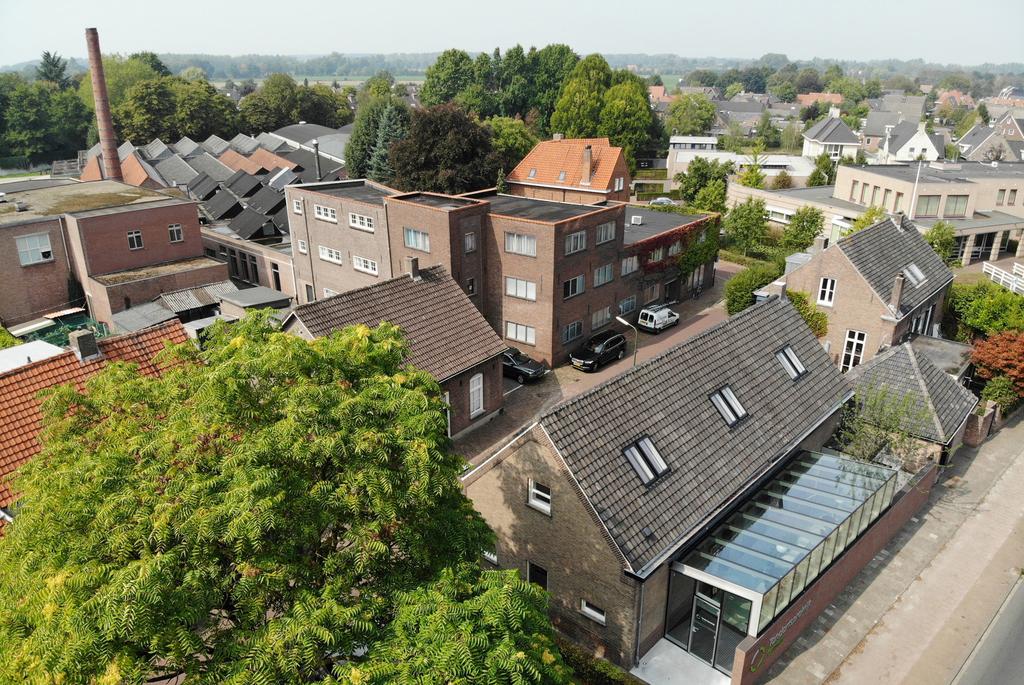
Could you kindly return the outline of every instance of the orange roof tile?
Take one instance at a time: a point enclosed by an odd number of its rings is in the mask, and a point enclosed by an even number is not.
[[[611,146],[607,138],[549,140],[538,143],[507,177],[508,182],[584,189],[604,192],[612,190],[612,181],[617,164],[623,157],[622,148]],[[584,147],[588,145],[592,147],[592,177],[590,185],[581,185]],[[534,176],[530,175],[531,170],[535,170]],[[564,171],[564,178],[559,177]]]
[[[232,149],[226,149],[218,158],[219,161],[230,168],[235,171],[245,171],[246,173],[254,175],[262,172],[263,168],[260,164],[245,157]]]
[[[41,426],[39,391],[62,384],[73,383],[79,390],[83,389],[85,381],[103,369],[111,361],[123,361],[138,364],[141,374],[155,376],[160,370],[152,361],[153,356],[164,348],[164,342],[181,343],[188,339],[184,329],[179,321],[175,320],[165,324],[122,336],[113,337],[98,341],[103,357],[81,363],[71,351],[0,374],[0,506],[7,506],[16,499],[6,477],[41,450],[37,439]]]
[[[797,102],[803,106],[808,106],[816,102],[822,102],[830,104],[842,104],[843,100],[843,96],[838,93],[833,93],[811,92],[812,93],[800,94],[797,97]]]
[[[264,169],[269,171],[275,168],[286,168],[293,171],[299,164],[282,157],[262,148],[258,148],[249,155],[250,160],[257,163]]]

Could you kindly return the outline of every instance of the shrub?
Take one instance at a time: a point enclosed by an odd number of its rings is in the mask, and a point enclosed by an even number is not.
[[[766,264],[752,266],[730,278],[725,287],[727,313],[732,315],[742,311],[754,303],[754,291],[770,283],[784,272],[774,264]]]
[[[559,636],[556,640],[564,662],[571,667],[579,681],[584,685],[643,685],[643,681],[640,680],[606,660],[594,657],[578,646]]]
[[[972,353],[972,360],[977,368],[978,375],[982,378],[994,380],[999,377],[1004,377],[1011,382],[1018,396],[1024,395],[1024,332],[1006,331],[991,336],[987,339],[977,342]]]
[[[814,335],[819,338],[824,337],[828,331],[828,318],[826,314],[815,307],[811,302],[808,294],[800,291],[795,291],[787,290],[787,297],[798,312],[802,316]]]
[[[1004,415],[1018,403],[1020,399],[1013,382],[1008,376],[1002,375],[998,375],[989,380],[982,391],[981,398],[992,402],[996,404]]]

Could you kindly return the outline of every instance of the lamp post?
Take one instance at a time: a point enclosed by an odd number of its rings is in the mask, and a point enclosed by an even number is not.
[[[633,367],[635,367],[637,361],[638,345],[639,334],[638,329],[627,321],[621,316],[615,316],[616,320],[620,323],[632,329],[635,337],[634,344]]]

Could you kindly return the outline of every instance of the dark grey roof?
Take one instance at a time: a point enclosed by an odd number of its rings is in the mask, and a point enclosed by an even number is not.
[[[244,308],[263,307],[271,307],[278,308],[287,307],[291,301],[291,297],[279,291],[262,286],[241,289],[222,294],[220,299]]]
[[[901,401],[905,396],[913,407],[904,419],[902,428],[914,436],[945,445],[953,439],[963,422],[978,403],[978,399],[954,378],[938,368],[924,355],[918,353],[909,342],[883,352],[848,372],[858,393],[885,392],[892,398]]]
[[[898,316],[904,316],[953,280],[953,274],[943,261],[927,243],[912,222],[904,218],[902,229],[897,228],[891,219],[888,218],[839,240],[836,244],[885,304],[889,302],[897,275],[904,272],[909,265],[914,264],[923,272],[925,279],[921,284],[915,287],[908,278],[905,282]]]
[[[198,154],[188,157],[187,162],[198,172],[204,173],[208,176],[218,182],[225,181],[235,172],[207,152],[202,152]]]
[[[297,143],[304,144],[321,135],[329,135],[337,133],[339,129],[334,129],[317,124],[305,123],[285,126],[272,132],[284,139],[294,141]]]
[[[761,102],[757,100],[730,100],[728,101],[718,100],[713,102],[714,105],[719,112],[754,114],[759,114],[766,109],[765,105]]]
[[[540,420],[584,493],[632,568],[639,573],[703,524],[734,495],[739,494],[795,448],[797,443],[836,411],[853,391],[791,303],[773,297],[744,311],[611,380],[546,412]],[[623,454],[623,449],[644,435],[650,438],[668,466],[668,473],[646,488]],[[708,396],[728,384],[749,415],[729,429]],[[775,357],[775,352],[789,345],[809,372],[793,381]]]
[[[262,187],[259,191],[248,200],[248,206],[264,214],[273,214],[285,201],[285,197],[283,192],[270,187]]]
[[[966,146],[966,152],[970,152],[974,148],[987,140],[994,132],[994,128],[990,126],[986,126],[979,123],[974,126],[957,141],[957,145]]]
[[[256,138],[260,145],[260,146],[269,151],[275,152],[284,148],[292,149],[292,147],[288,142],[281,138],[269,133],[264,132],[259,134]]]
[[[140,149],[147,160],[155,161],[163,158],[173,153],[167,145],[158,138],[156,138]]]
[[[148,328],[176,318],[176,314],[167,308],[160,302],[145,302],[112,315],[112,322],[115,332],[133,332]]]
[[[200,145],[209,153],[217,157],[230,147],[230,144],[226,140],[215,135],[211,135]]]
[[[910,121],[903,121],[893,127],[890,133],[889,144],[889,152],[895,153],[905,146],[909,141],[918,131],[918,124]],[[944,151],[944,143],[936,146],[941,155]],[[932,142],[934,145],[934,140],[929,138]]]
[[[902,113],[904,119],[914,121],[918,121],[922,115],[926,97],[920,96],[907,95],[900,93],[887,93],[881,98],[876,107],[871,108],[883,111]]]
[[[260,147],[259,143],[256,139],[239,132],[229,143],[231,148],[243,155],[248,155]]]
[[[625,217],[624,244],[629,245],[655,236],[665,232],[674,230],[698,221],[709,215],[703,214],[681,215],[674,212],[661,212],[649,208],[632,205],[627,205],[625,209]],[[634,217],[640,217],[641,222],[639,225],[633,224]]]
[[[199,200],[207,200],[220,188],[219,183],[204,173],[201,173],[190,181],[187,188],[190,196]]]
[[[547,222],[560,222],[588,214],[606,208],[599,206],[591,206],[565,203],[518,196],[496,194],[477,198],[491,202],[491,213]]]
[[[277,234],[276,227],[273,221],[273,217],[264,214],[251,207],[247,207],[239,214],[229,221],[228,227],[243,239],[249,239],[255,237],[269,237]]]
[[[409,363],[442,381],[500,354],[507,348],[470,299],[441,265],[420,270],[421,279],[415,280],[405,275],[370,286],[298,306],[292,314],[315,337],[321,337],[349,325],[361,323],[371,326],[387,321],[400,327],[410,346]]]
[[[902,117],[899,113],[891,112],[872,111],[868,113],[863,129],[864,136],[883,137],[885,133],[885,128],[890,125],[894,126],[900,121]]]
[[[76,184],[79,182],[72,179],[64,178],[41,178],[39,179],[29,179],[21,181],[11,181],[0,184],[0,191],[7,193],[9,195],[16,192],[22,192],[66,185]]]
[[[177,153],[185,157],[189,157],[201,151],[202,149],[198,143],[186,136],[184,136],[172,146]]]
[[[382,206],[384,198],[398,194],[386,188],[364,180],[355,180],[353,181],[342,181],[308,186],[311,190],[328,195]]]
[[[313,183],[318,181],[316,173],[316,156],[310,151],[302,149],[296,150],[282,150],[274,153],[298,165],[293,171],[304,183]],[[344,165],[323,155],[319,155],[320,163],[321,181],[329,181],[344,177]]]
[[[952,340],[924,335],[916,335],[911,339],[910,343],[916,353],[927,358],[932,364],[953,377],[960,378],[971,364],[972,346]]]
[[[210,199],[203,203],[203,208],[210,217],[215,220],[227,219],[238,215],[242,210],[242,206],[237,197],[230,192],[229,190],[222,188]]]
[[[804,138],[822,143],[843,144],[855,144],[860,142],[858,137],[839,117],[827,117],[814,125],[803,134]]]
[[[171,154],[155,163],[155,167],[162,177],[172,185],[187,185],[199,175],[179,154]]]
[[[272,188],[282,191],[284,187],[293,183],[298,182],[298,176],[289,169],[281,169],[276,171],[272,170],[268,173],[268,178],[267,185]]]
[[[338,132],[317,137],[320,152],[340,158],[344,159],[345,148],[351,136],[351,125],[344,127]]]
[[[225,181],[224,186],[229,189],[237,196],[241,198],[250,196],[256,193],[261,186],[262,180],[260,177],[253,175],[239,169],[232,177]]]

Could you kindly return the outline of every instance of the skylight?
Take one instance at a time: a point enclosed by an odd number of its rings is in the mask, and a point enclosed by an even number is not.
[[[926,278],[924,274],[916,264],[912,263],[905,268],[903,272],[906,277],[914,287],[919,286]]]
[[[710,397],[711,401],[722,417],[730,427],[734,426],[748,414],[730,387],[727,385],[713,393]]]
[[[560,181],[565,181],[566,177],[566,171],[562,170],[559,174],[558,179]]]
[[[645,485],[649,484],[668,470],[667,465],[649,437],[644,436],[624,449],[624,453],[627,459]]]
[[[806,372],[806,369],[792,348],[788,345],[776,353],[776,357],[792,380],[796,380]]]
[[[536,168],[531,168],[528,174],[529,179],[530,178],[534,178],[536,175]]]

